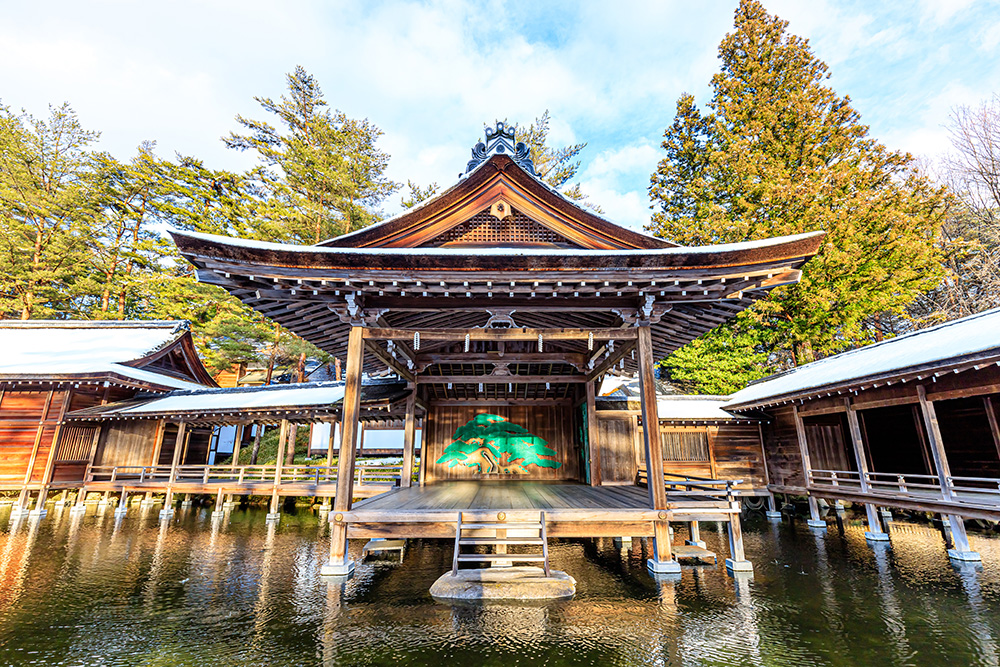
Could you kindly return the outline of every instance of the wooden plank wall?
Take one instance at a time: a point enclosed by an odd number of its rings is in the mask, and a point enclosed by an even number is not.
[[[744,479],[744,484],[739,488],[764,488],[766,484],[766,476],[761,446],[760,431],[758,425],[732,424],[713,427],[714,435],[710,430],[710,440],[712,444],[716,470],[715,476],[720,479]]]
[[[827,415],[811,416],[803,416],[803,419],[812,467],[819,470],[856,470],[855,457],[849,440],[845,414],[840,412]]]
[[[635,484],[638,470],[638,462],[644,458],[640,453],[640,441],[635,431],[636,416],[630,412],[620,411],[597,411],[602,485]]]
[[[138,420],[123,422],[111,422],[106,425],[102,437],[102,444],[96,457],[95,464],[101,466],[117,465],[122,466],[145,466],[150,465],[158,421],[153,420]],[[168,444],[165,440],[164,447]]]
[[[67,395],[66,391],[53,391],[51,400],[46,411],[47,390],[22,391],[7,389],[0,400],[0,482],[9,486],[16,482],[23,482],[31,456],[40,423],[44,422],[37,454],[31,474],[31,481],[40,481],[45,471],[47,458],[52,448],[52,440],[56,430],[58,417]]]
[[[482,407],[433,404],[429,408],[424,431],[428,455],[427,482],[456,479],[482,479],[486,477],[477,473],[476,469],[460,465],[452,467],[436,463],[446,447],[450,444],[457,429],[479,414],[495,414],[523,427],[536,436],[546,441],[550,447],[556,451],[562,466],[558,468],[545,468],[531,466],[527,475],[505,475],[504,479],[533,480],[569,480],[580,481],[581,469],[581,457],[580,444],[575,432],[571,406],[535,406],[525,405]]]
[[[766,477],[760,439],[760,432],[757,425],[728,424],[719,426],[678,426],[662,421],[660,431],[707,434],[711,454],[709,461],[664,461],[664,471],[675,474],[745,480],[740,488],[762,488],[766,486]],[[602,483],[607,484],[634,484],[639,465],[645,465],[645,453],[642,444],[642,428],[637,425],[635,413],[623,411],[598,411],[602,468]]]
[[[763,426],[764,438],[764,446],[771,485],[805,489],[805,480],[792,407],[787,405],[767,409],[767,413],[773,420]]]

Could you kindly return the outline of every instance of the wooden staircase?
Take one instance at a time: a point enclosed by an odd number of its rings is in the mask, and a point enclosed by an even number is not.
[[[539,515],[538,521],[505,521],[503,513],[499,514],[497,520],[477,520],[473,523],[464,523],[462,513],[458,513],[456,528],[452,575],[457,575],[460,563],[495,563],[499,562],[520,563],[542,562],[546,578],[550,576],[545,515],[543,510]],[[520,554],[507,554],[507,546],[524,545],[540,546],[542,553]],[[463,553],[462,547],[491,546],[496,549],[491,553]],[[474,536],[465,534],[475,530],[478,534]],[[513,536],[508,536],[508,531],[517,533]],[[492,534],[483,536],[484,531]]]

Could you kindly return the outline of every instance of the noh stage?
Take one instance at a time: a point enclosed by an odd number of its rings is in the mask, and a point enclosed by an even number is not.
[[[746,569],[739,530],[738,503],[727,496],[734,480],[683,479],[664,473],[664,445],[659,433],[653,366],[659,359],[741,312],[774,287],[798,282],[802,267],[817,251],[824,236],[820,232],[733,244],[687,248],[616,225],[549,188],[536,174],[526,145],[516,142],[513,131],[500,122],[474,150],[464,175],[453,187],[390,220],[310,246],[295,246],[181,231],[171,232],[181,254],[197,268],[198,280],[221,287],[264,315],[347,362],[335,498],[331,518],[331,552],[326,574],[348,574],[347,537],[424,535],[455,536],[457,559],[464,514],[479,522],[501,523],[523,511],[552,522],[553,534],[591,536],[602,534],[654,536],[653,572],[676,571],[669,538],[669,522],[719,517],[730,525],[734,569]],[[418,480],[402,475],[399,489],[356,505],[353,487],[362,377],[390,371],[408,384],[403,469],[414,460],[413,424],[418,410],[425,415]],[[637,440],[608,437],[595,412],[596,386],[607,373],[637,373],[640,381],[640,409],[634,423]],[[632,472],[639,450],[645,455],[647,487],[640,487]]]

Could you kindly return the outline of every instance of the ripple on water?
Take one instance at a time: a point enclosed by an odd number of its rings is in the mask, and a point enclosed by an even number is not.
[[[436,603],[427,592],[434,580],[450,567],[450,542],[412,541],[402,566],[388,559],[362,563],[353,579],[333,584],[317,574],[326,554],[327,527],[312,513],[301,511],[275,527],[266,526],[261,511],[236,511],[227,524],[213,524],[203,510],[181,513],[164,528],[153,513],[133,513],[120,523],[96,515],[74,519],[66,512],[53,512],[43,522],[9,524],[0,510],[0,544],[0,664],[158,665],[465,665],[876,665],[997,664],[1000,629],[1000,540],[983,535],[970,538],[985,560],[980,567],[954,567],[946,560],[942,535],[930,525],[901,521],[891,524],[892,545],[868,545],[859,522],[850,518],[818,534],[797,522],[776,524],[749,517],[745,527],[747,553],[756,565],[753,580],[734,580],[719,566],[685,567],[680,580],[654,579],[644,569],[650,546],[637,538],[624,550],[609,539],[553,542],[552,564],[578,579],[578,593],[572,601],[469,605]],[[726,534],[710,522],[702,527],[702,537],[723,559],[727,552]],[[350,544],[353,557],[360,556],[361,542]]]

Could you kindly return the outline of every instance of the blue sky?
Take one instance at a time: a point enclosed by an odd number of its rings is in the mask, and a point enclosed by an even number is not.
[[[101,147],[124,160],[143,139],[157,140],[161,156],[177,151],[201,157],[212,167],[248,168],[253,158],[225,149],[218,138],[237,128],[234,115],[262,116],[252,97],[281,95],[286,73],[299,63],[318,78],[331,104],[353,116],[367,117],[385,131],[381,146],[391,154],[390,176],[396,180],[451,185],[464,165],[484,123],[500,117],[526,123],[548,108],[553,118],[552,139],[561,144],[586,140],[580,179],[584,190],[613,220],[639,229],[650,216],[645,187],[658,159],[661,133],[672,120],[676,98],[686,90],[705,102],[720,40],[731,27],[736,0],[628,2],[357,2],[149,2],[56,0],[48,2],[8,2],[0,28],[0,102],[41,116],[49,103],[71,102],[87,128],[102,131]],[[845,0],[765,0],[768,10],[790,21],[790,31],[809,39],[815,52],[830,66],[834,89],[851,97],[878,140],[933,161],[949,148],[946,125],[952,106],[977,103],[1000,91],[1000,2],[993,0],[916,0],[909,2],[857,2]],[[398,195],[384,207],[389,214],[398,210]]]

